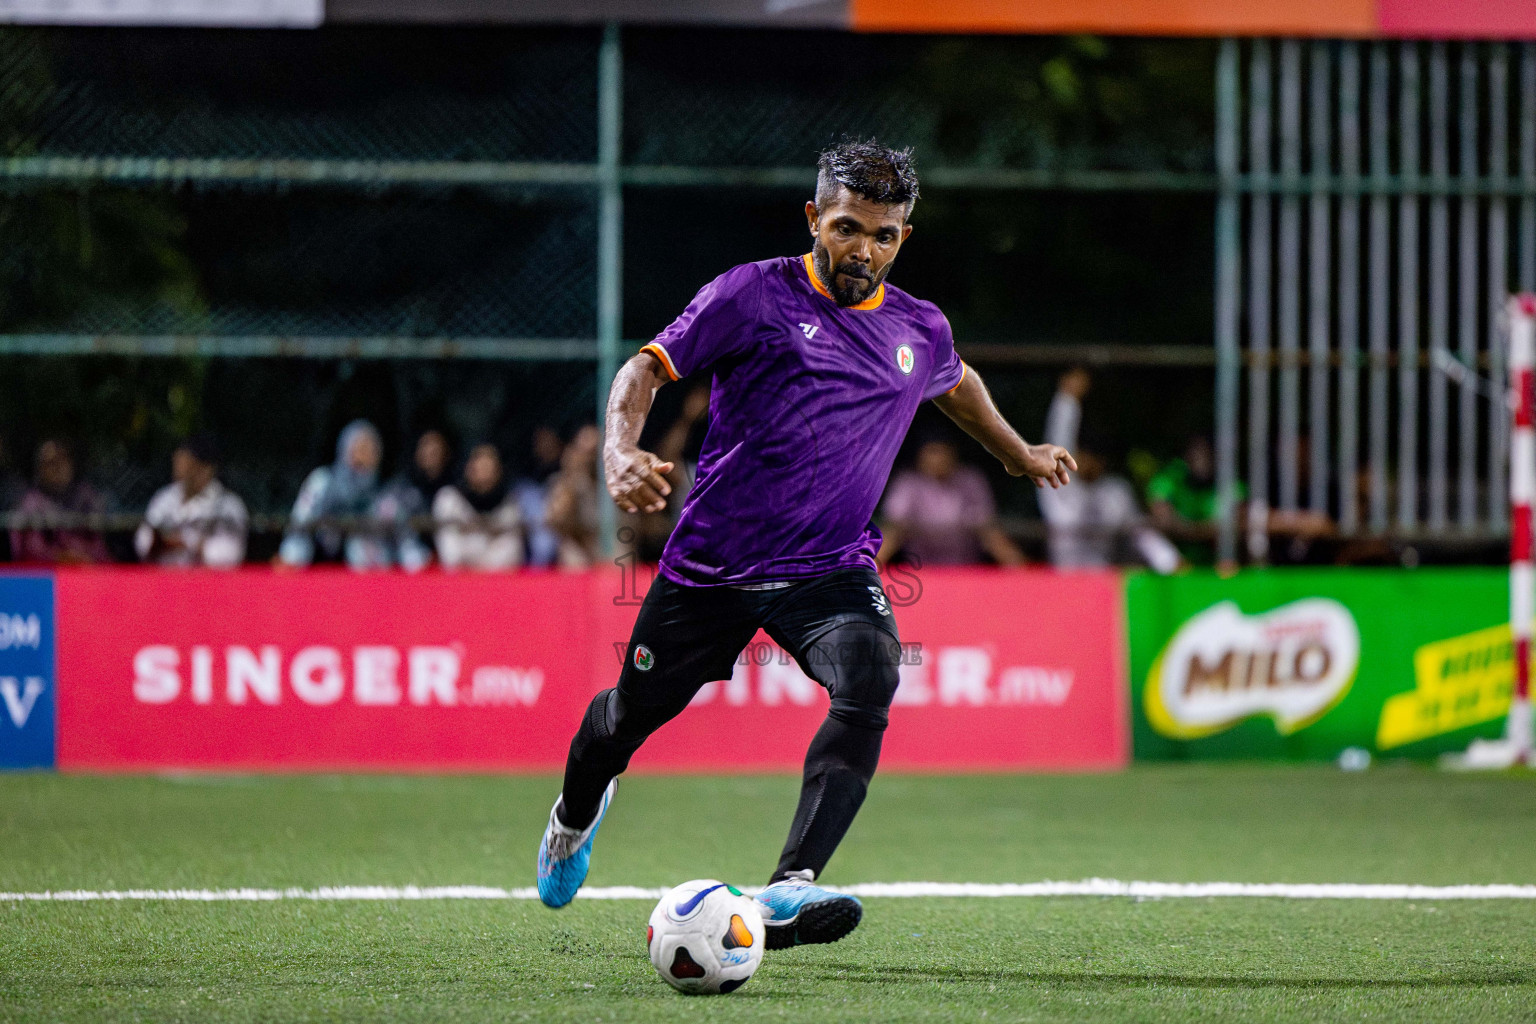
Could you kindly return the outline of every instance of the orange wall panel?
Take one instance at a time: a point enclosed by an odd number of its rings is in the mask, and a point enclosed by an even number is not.
[[[1368,36],[1377,33],[1377,0],[851,0],[853,28],[868,31],[1043,33],[1084,32],[1139,35],[1249,35]],[[1536,0],[1475,0],[1481,6],[1536,7]],[[1396,0],[1403,4],[1431,8],[1447,0]]]

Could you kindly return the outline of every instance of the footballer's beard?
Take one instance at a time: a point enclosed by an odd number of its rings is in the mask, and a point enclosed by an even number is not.
[[[864,264],[846,262],[833,267],[829,250],[818,241],[813,244],[813,265],[819,278],[840,307],[854,306],[868,299],[883,281],[891,266],[889,261],[878,273],[872,274]],[[852,285],[844,288],[838,284],[838,274],[855,279]]]

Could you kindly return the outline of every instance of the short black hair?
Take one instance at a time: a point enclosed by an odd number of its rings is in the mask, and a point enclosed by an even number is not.
[[[201,431],[188,436],[177,446],[179,450],[185,450],[202,464],[217,468],[222,462],[222,454],[217,438],[211,432]]]
[[[815,201],[819,209],[833,201],[839,188],[845,188],[862,199],[887,206],[904,205],[908,217],[920,193],[911,148],[895,149],[885,146],[873,139],[866,140],[844,139],[840,144],[821,153],[819,158]]]

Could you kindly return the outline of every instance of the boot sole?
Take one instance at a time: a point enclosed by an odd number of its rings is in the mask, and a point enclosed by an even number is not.
[[[765,950],[779,950],[804,945],[834,943],[845,937],[857,927],[862,918],[862,906],[851,898],[820,901],[805,907],[793,922],[776,927],[770,926],[765,929]]]

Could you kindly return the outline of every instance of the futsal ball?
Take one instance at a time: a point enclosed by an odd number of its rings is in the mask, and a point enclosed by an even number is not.
[[[754,901],[737,889],[714,879],[688,881],[669,891],[652,911],[647,929],[648,953],[660,977],[684,993],[729,993],[747,982],[761,963],[765,941],[764,923]]]

